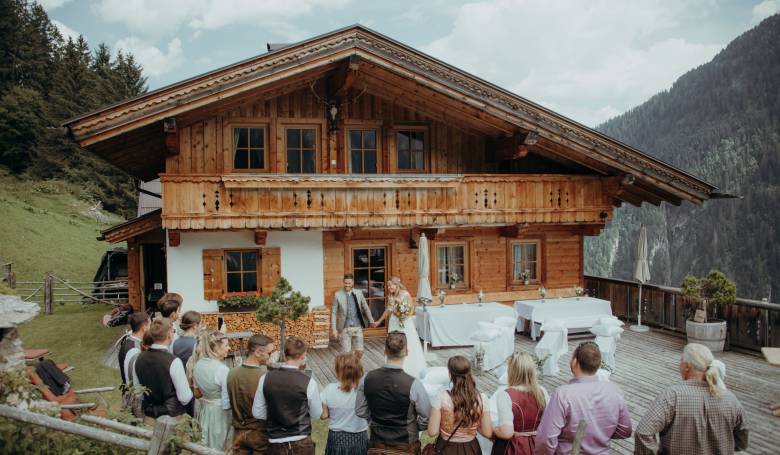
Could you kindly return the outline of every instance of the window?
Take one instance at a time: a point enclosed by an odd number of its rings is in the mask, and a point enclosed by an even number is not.
[[[316,173],[316,130],[313,128],[287,128],[286,132],[287,160],[287,173]]]
[[[234,170],[251,169],[265,169],[265,132],[264,128],[258,127],[235,127],[233,131],[234,158],[233,165]]]
[[[355,174],[377,174],[377,151],[376,130],[349,130],[349,137],[350,163],[351,172]]]
[[[399,171],[425,171],[425,132],[418,130],[407,130],[405,131],[398,131],[396,137],[397,159],[397,167]]]
[[[229,251],[225,251],[226,271],[227,278],[226,283],[226,290],[228,293],[239,292],[252,292],[258,290],[258,251]]]
[[[511,258],[512,282],[523,284],[526,282],[534,282],[538,281],[538,242],[533,241],[529,242],[511,242]]]
[[[460,243],[458,244],[451,244],[437,245],[437,280],[439,289],[445,287],[452,289],[463,288],[467,288],[467,270],[466,243]]]

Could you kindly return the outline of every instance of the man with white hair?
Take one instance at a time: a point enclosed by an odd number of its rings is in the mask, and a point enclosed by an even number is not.
[[[745,425],[742,406],[733,393],[719,385],[720,374],[713,364],[714,360],[711,351],[704,345],[692,343],[685,346],[679,365],[680,374],[684,382],[671,386],[659,395],[640,421],[635,431],[635,454],[703,454],[727,454],[746,449],[748,445],[748,431]],[[660,440],[655,436],[660,434]]]

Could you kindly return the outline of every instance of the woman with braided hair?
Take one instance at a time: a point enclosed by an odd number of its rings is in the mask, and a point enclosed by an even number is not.
[[[227,450],[232,444],[232,420],[231,409],[227,387],[228,368],[223,362],[229,350],[228,341],[222,333],[216,330],[206,330],[199,333],[194,353],[190,359],[190,364],[194,363],[192,370],[193,385],[200,391],[196,413],[197,418],[202,430],[202,444],[218,450]]]

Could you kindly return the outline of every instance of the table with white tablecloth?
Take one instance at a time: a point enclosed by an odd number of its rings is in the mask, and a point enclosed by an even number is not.
[[[477,303],[463,304],[451,304],[443,306],[427,306],[427,315],[420,306],[417,309],[415,323],[419,334],[423,339],[430,342],[432,347],[451,346],[474,346],[474,341],[470,338],[472,333],[478,330],[478,323],[482,321],[492,322],[499,317],[506,317],[517,318],[516,314],[512,307],[494,302],[485,302],[481,306]]]
[[[539,334],[539,325],[554,319],[578,321],[575,325],[579,328],[590,328],[589,324],[597,322],[602,317],[612,315],[610,301],[584,296],[582,297],[574,297],[528,300],[516,301],[513,305],[518,317],[517,330],[523,332],[526,321],[530,321],[531,338],[535,340]]]

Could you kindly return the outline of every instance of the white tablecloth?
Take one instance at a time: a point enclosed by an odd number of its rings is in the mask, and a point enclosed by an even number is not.
[[[487,302],[480,306],[476,303],[470,304],[453,304],[442,307],[438,306],[428,306],[427,318],[421,307],[417,308],[415,324],[421,337],[435,347],[444,346],[474,346],[474,341],[470,339],[470,335],[478,329],[478,321],[492,322],[499,317],[508,317],[517,318],[516,314],[512,307],[494,302]],[[427,324],[423,323],[427,319]]]
[[[518,322],[517,327],[518,331],[524,330],[525,321],[531,321],[531,338],[535,340],[538,336],[538,328],[535,324],[542,324],[546,321],[554,319],[564,320],[569,319],[581,320],[592,317],[594,324],[601,317],[612,315],[610,301],[589,297],[568,297],[566,298],[556,298],[541,300],[524,300],[515,302],[514,308],[518,316]]]

